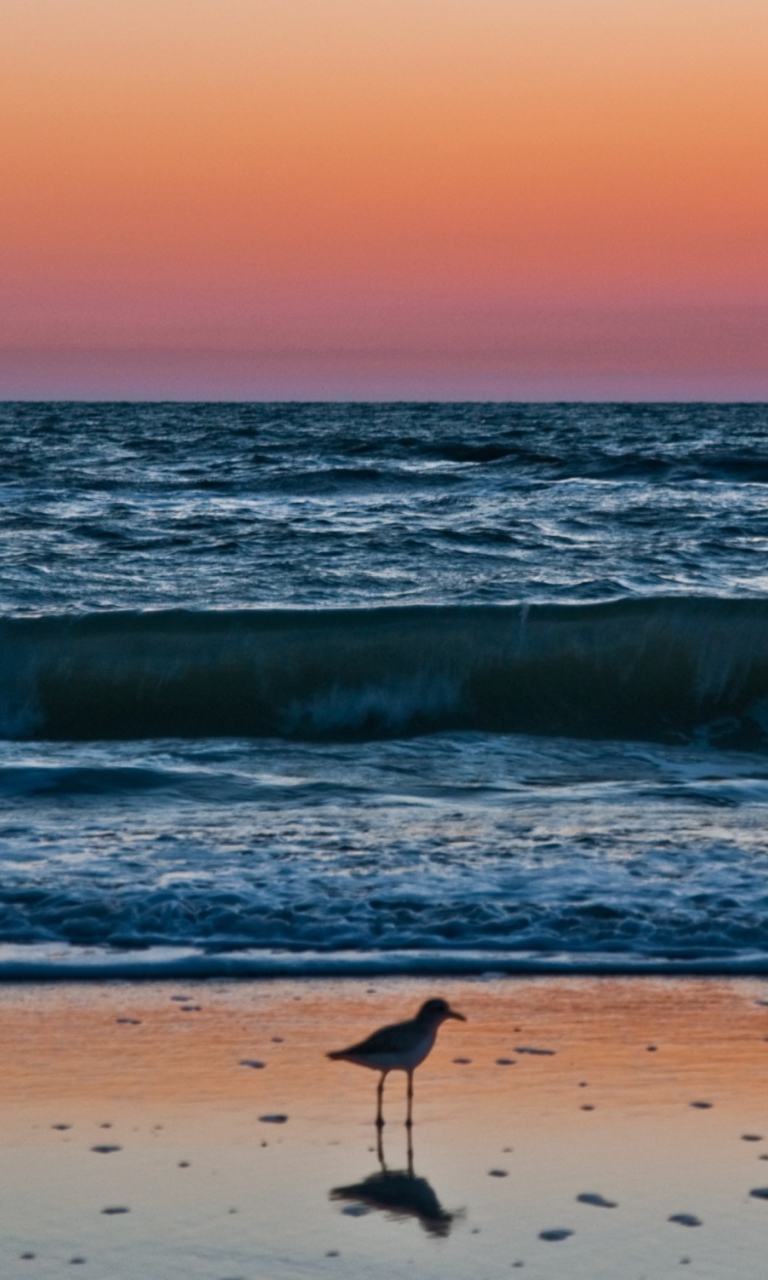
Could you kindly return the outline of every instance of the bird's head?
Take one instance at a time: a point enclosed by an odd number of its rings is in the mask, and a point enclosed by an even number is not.
[[[447,1001],[441,998],[434,998],[425,1002],[419,1011],[417,1017],[420,1022],[431,1023],[440,1023],[448,1019],[454,1019],[466,1022],[466,1017],[460,1013],[451,1009]]]

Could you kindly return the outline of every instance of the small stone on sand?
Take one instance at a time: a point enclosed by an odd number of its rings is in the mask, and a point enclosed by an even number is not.
[[[748,1134],[741,1135],[742,1140],[746,1142],[758,1142],[763,1140],[762,1135],[752,1134]]]
[[[671,1215],[667,1221],[688,1227],[697,1227],[702,1225],[701,1220],[694,1215],[686,1213]]]
[[[25,1252],[20,1255],[20,1260],[34,1260],[36,1256],[34,1252]]]
[[[259,1121],[264,1123],[281,1124],[286,1123],[288,1119],[288,1116],[284,1114],[266,1114],[259,1117]]]
[[[597,1193],[582,1193],[576,1196],[577,1202],[597,1207],[613,1208],[618,1207],[617,1203],[609,1200]]]
[[[539,1233],[539,1238],[545,1241],[552,1242],[556,1242],[564,1240],[574,1234],[574,1230],[561,1228],[559,1229],[549,1229]]]
[[[508,1171],[506,1170],[496,1168],[489,1170],[489,1176],[499,1178],[503,1178],[508,1176]]]
[[[188,1161],[182,1161],[178,1162],[178,1167],[181,1168],[186,1168],[190,1167],[190,1162]]]
[[[713,1105],[711,1102],[705,1101],[694,1101],[690,1103],[690,1107],[697,1109],[711,1109]]]
[[[768,1187],[753,1188],[749,1193],[751,1197],[768,1200]]]
[[[595,1108],[595,1106],[591,1104],[582,1104],[580,1109],[584,1111],[593,1111]]]
[[[277,1036],[273,1036],[272,1038],[272,1042],[275,1043],[282,1043],[284,1042],[283,1037]]]
[[[86,1263],[86,1259],[81,1256],[75,1256],[69,1260],[69,1265],[81,1265]]]
[[[453,1064],[466,1065],[470,1064],[472,1060],[468,1058],[462,1057],[458,1057],[453,1059]]]
[[[117,1024],[137,1025],[141,1025],[141,1020],[132,1018],[122,1017],[115,1020]]]
[[[117,1145],[96,1145],[91,1148],[91,1151],[95,1153],[106,1154],[117,1152],[121,1150],[121,1147]]]
[[[262,1069],[266,1066],[263,1061],[251,1059],[239,1060],[238,1065],[256,1069]]]
[[[128,1207],[122,1206],[108,1206],[101,1210],[101,1213],[105,1215],[115,1215],[126,1214],[130,1211]]]
[[[60,1131],[63,1131],[71,1129],[71,1124],[65,1124],[61,1123],[59,1124],[55,1124],[51,1126],[52,1129]]]
[[[538,1048],[534,1047],[516,1046],[515,1051],[520,1054],[527,1054],[537,1056],[554,1056],[556,1051],[549,1049]]]
[[[515,1065],[515,1060],[507,1058],[499,1058],[495,1060],[497,1065]]]

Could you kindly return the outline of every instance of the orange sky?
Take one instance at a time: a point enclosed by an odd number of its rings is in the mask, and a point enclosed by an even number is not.
[[[610,392],[626,373],[639,396],[681,379],[681,394],[715,394],[710,375],[719,369],[731,394],[768,394],[768,7],[763,0],[3,0],[0,22],[0,289],[0,395],[52,393],[39,353],[52,352],[96,393],[163,390],[162,352],[169,352],[168,392],[184,394],[179,351],[206,351],[213,395],[226,394],[214,353],[251,352],[253,373],[233,382],[233,394],[296,394],[366,392],[366,369],[376,365],[370,394],[400,394],[421,377],[427,395],[462,391],[444,372],[465,361],[470,393],[513,394],[523,373],[556,395],[585,375]],[[539,339],[534,358],[518,342],[533,314]],[[702,380],[702,324],[709,381]]]

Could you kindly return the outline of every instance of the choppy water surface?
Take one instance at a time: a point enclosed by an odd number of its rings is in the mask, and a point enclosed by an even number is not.
[[[244,405],[0,405],[0,570],[5,600],[0,637],[0,973],[195,969],[199,972],[540,967],[768,968],[768,557],[768,411],[764,406]]]

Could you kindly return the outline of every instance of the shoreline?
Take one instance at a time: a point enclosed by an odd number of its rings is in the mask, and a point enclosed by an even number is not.
[[[678,1276],[681,1264],[712,1280],[753,1280],[762,1265],[768,1203],[749,1193],[768,1185],[768,1118],[763,1089],[768,1056],[768,991],[759,979],[538,977],[457,980],[412,978],[60,983],[0,984],[0,1026],[5,1065],[0,1082],[0,1246],[4,1276],[53,1276],[80,1257],[88,1273],[106,1279],[130,1272],[152,1279],[263,1280],[307,1276],[497,1276],[519,1264],[535,1280]],[[383,1170],[376,1153],[375,1074],[323,1056],[388,1021],[411,1016],[423,997],[442,994],[470,1020],[443,1026],[433,1052],[416,1074],[413,1175],[408,1172],[404,1076],[392,1074],[386,1084]]]
[[[622,952],[515,951],[511,952],[395,950],[378,952],[285,950],[265,948],[207,952],[192,946],[153,946],[137,950],[60,944],[5,944],[0,944],[0,987],[21,983],[134,982],[332,980],[336,981],[405,979],[438,981],[511,979],[528,977],[621,979],[644,978],[768,978],[768,952],[747,951],[727,957],[720,955],[651,956]]]

